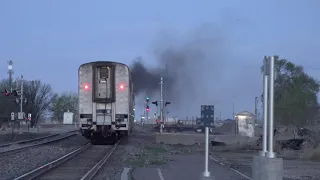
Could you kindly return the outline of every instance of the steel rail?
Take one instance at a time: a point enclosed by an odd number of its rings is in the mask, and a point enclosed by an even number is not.
[[[82,180],[91,180],[103,166],[111,156],[115,150],[118,146],[120,142],[120,140],[115,144],[114,145],[111,150],[109,150],[105,156],[92,168],[80,179]]]
[[[77,135],[79,133],[73,133],[69,134],[71,132],[65,133],[67,135],[61,134],[62,137],[58,137],[55,139],[50,140],[42,142],[36,143],[38,144],[33,144],[24,146],[11,149],[3,151],[0,151],[0,157],[5,155],[18,152],[25,149],[34,147],[42,145],[48,144],[62,140],[70,137],[73,136]]]
[[[63,163],[67,162],[76,156],[93,146],[91,143],[88,143],[83,146],[55,160],[44,165],[33,170],[14,179],[15,180],[32,180],[38,178],[47,173],[51,172],[54,168],[58,168],[59,165],[63,165]],[[101,160],[94,165],[84,176],[82,176],[81,180],[89,180],[93,179],[93,178],[103,166],[111,156],[117,148],[120,141],[119,141],[115,144],[114,144],[112,148],[103,156]]]
[[[32,142],[41,140],[49,138],[54,137],[68,133],[70,133],[75,132],[80,130],[73,130],[71,131],[70,131],[62,133],[56,133],[49,135],[35,138],[26,140],[17,141],[9,143],[4,144],[0,144],[0,148],[9,146],[19,144],[23,144]]]
[[[16,178],[13,180],[31,180],[36,178],[54,168],[58,166],[64,162],[79,154],[90,147],[91,145],[92,147],[91,143],[88,143],[83,146],[61,157],[51,162],[39,167],[38,168],[31,171]]]
[[[9,146],[18,144],[22,144],[31,142],[40,140],[52,137],[59,136],[60,134],[61,133],[56,133],[54,134],[53,134],[46,136],[36,138],[32,139],[25,140],[13,142],[5,144],[0,144],[0,148]]]

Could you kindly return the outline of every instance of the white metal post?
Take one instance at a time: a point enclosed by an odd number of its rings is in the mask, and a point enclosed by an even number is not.
[[[270,91],[269,94],[269,134],[268,141],[269,139],[268,149],[268,153],[267,153],[269,158],[275,158],[275,154],[273,150],[274,132],[274,69],[275,61],[273,56],[271,56],[270,59],[270,69],[269,67],[270,72],[269,87]]]
[[[208,165],[209,151],[209,127],[205,127],[205,170],[203,174],[204,177],[210,177],[210,173],[208,169]]]
[[[268,84],[269,64],[267,58],[268,57],[265,57],[263,65],[264,69],[263,76],[263,113],[264,117],[263,118],[263,128],[262,145],[262,150],[260,154],[261,156],[265,156],[267,152],[267,145],[268,131],[267,133],[268,125]]]

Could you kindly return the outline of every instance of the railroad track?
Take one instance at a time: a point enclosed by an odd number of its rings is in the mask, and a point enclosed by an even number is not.
[[[73,130],[75,131],[71,131],[64,133],[55,134],[47,136],[37,138],[21,141],[4,144],[0,145],[0,157],[9,154],[19,152],[22,150],[38,146],[55,142],[77,135],[78,130]]]
[[[106,162],[111,156],[117,147],[120,142],[119,140],[115,145],[110,146],[104,145],[93,145],[90,143],[88,143],[82,147],[79,148],[60,158],[42,166],[16,178],[15,180],[31,180],[35,179],[46,180],[90,180],[96,175],[99,170]]]

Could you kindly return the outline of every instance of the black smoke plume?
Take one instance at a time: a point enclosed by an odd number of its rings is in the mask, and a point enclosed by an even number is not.
[[[152,101],[159,100],[160,83],[160,77],[164,77],[165,89],[165,100],[171,101],[170,110],[172,115],[193,115],[198,113],[200,105],[205,103],[212,104],[214,97],[219,97],[219,95],[214,95],[216,86],[215,84],[219,84],[216,80],[218,79],[224,62],[223,52],[225,42],[221,37],[212,35],[214,31],[210,31],[207,26],[198,29],[192,34],[179,41],[175,38],[160,37],[162,43],[158,43],[155,53],[156,67],[147,67],[145,64],[146,60],[142,58],[136,58],[131,66],[131,70],[134,86],[134,90],[136,95],[150,96]],[[136,102],[136,104],[140,104],[142,107],[143,102]]]
[[[137,58],[132,65],[131,70],[132,77],[134,84],[134,93],[137,95],[141,94],[145,94],[147,96],[153,95],[154,93],[159,92],[159,88],[160,78],[162,77],[167,80],[166,81],[166,87],[170,87],[172,86],[175,79],[172,77],[168,76],[167,72],[167,69],[162,67],[156,68],[147,68],[144,64],[142,58]],[[168,91],[170,92],[170,89],[166,89]]]

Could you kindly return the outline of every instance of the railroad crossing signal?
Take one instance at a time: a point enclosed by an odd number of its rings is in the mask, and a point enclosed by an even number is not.
[[[14,90],[10,93],[7,89],[3,89],[5,90],[1,93],[5,96],[9,96],[12,95],[16,97],[19,96],[20,96],[20,92],[16,90]]]
[[[146,111],[149,111],[149,106],[146,106]]]
[[[154,101],[154,102],[151,103],[154,104],[157,106],[158,106],[158,101]]]
[[[204,124],[205,127],[210,127],[214,126],[214,105],[201,105],[201,120]]]
[[[3,96],[9,96],[10,94],[5,88],[3,92],[2,91]]]
[[[20,96],[20,93],[16,90],[12,90],[14,91],[10,94],[14,94],[12,95],[17,97],[18,96]]]
[[[28,113],[28,116],[26,117],[26,121],[31,121],[31,113]]]

